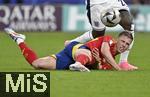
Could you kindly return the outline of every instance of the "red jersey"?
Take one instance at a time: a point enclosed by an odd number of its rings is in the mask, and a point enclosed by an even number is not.
[[[99,37],[95,39],[90,41],[85,44],[91,51],[95,48],[97,48],[99,51],[99,55],[101,56],[99,56],[101,59],[103,63],[104,58],[101,52],[101,47],[103,42],[107,42],[108,43],[110,47],[110,51],[113,57],[115,58],[116,54],[116,41],[110,36],[101,36],[103,37]],[[96,59],[93,57],[91,62],[88,64],[92,64],[96,63]]]

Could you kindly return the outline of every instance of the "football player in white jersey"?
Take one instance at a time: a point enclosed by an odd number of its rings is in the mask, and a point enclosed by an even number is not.
[[[92,29],[86,32],[82,35],[70,41],[66,41],[65,44],[66,45],[72,41],[77,41],[83,43],[84,43],[90,40],[99,36],[103,36],[105,33],[106,26],[102,23],[100,16],[100,14],[104,11],[108,9],[115,9],[119,10],[121,18],[120,22],[119,23],[122,27],[123,29],[128,31],[132,33],[132,34],[134,38],[134,27],[132,15],[131,15],[127,4],[122,0],[86,0],[87,10],[87,15],[92,28]],[[129,64],[127,60],[128,59],[129,51],[129,50],[121,54],[120,59],[119,65],[120,64]],[[133,41],[131,45],[130,44],[130,48],[131,50],[134,41]]]

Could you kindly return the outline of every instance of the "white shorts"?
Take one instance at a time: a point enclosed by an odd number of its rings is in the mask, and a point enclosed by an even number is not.
[[[102,12],[108,9],[113,9],[111,8],[121,10],[125,10],[129,11],[129,9],[126,3],[122,0],[108,0],[108,2],[103,3],[99,4],[86,5],[89,6],[89,9],[87,9],[88,11],[88,17],[90,22],[93,29],[97,31],[101,31],[105,29],[106,26],[102,23],[100,16],[101,12]]]

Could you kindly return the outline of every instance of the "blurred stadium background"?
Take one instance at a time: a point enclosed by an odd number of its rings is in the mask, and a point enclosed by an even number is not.
[[[83,32],[89,30],[90,28],[86,15],[86,8],[85,3],[84,5],[85,0],[0,0],[0,5],[1,3],[0,10],[0,30],[3,30],[3,28],[9,26],[18,31],[25,31],[23,32],[30,31],[42,31],[40,32],[47,31],[51,32],[54,31],[73,32]],[[150,17],[149,13],[150,8],[148,4],[149,4],[150,0],[125,0],[129,5],[132,13],[135,19],[136,29],[136,31],[141,32],[141,31],[148,32],[150,31],[149,23],[150,25]],[[118,25],[117,27],[111,29],[107,29],[111,32],[112,31],[118,31],[122,30]]]
[[[80,35],[84,32],[90,29],[90,26],[87,19],[86,14],[85,0],[0,0],[0,52],[0,71],[20,71],[27,72],[40,71],[38,70],[34,70],[24,59],[19,50],[17,46],[3,31],[4,28],[10,26],[15,30],[26,35],[28,39],[26,40],[30,47],[34,49],[40,57],[49,55],[58,52],[64,48],[64,41],[68,39],[72,39]],[[150,65],[149,55],[150,45],[149,43],[150,39],[150,4],[150,0],[124,0],[130,7],[132,13],[134,17],[136,28],[135,27],[136,32],[135,43],[129,58],[130,63],[137,65],[140,69],[137,71],[129,72],[107,71],[93,71],[90,73],[84,73],[65,71],[51,71],[51,89],[50,93],[51,97],[149,97],[150,95]],[[120,26],[116,26],[116,27],[108,29],[106,34],[112,35],[116,37],[119,33],[113,33],[123,30]]]

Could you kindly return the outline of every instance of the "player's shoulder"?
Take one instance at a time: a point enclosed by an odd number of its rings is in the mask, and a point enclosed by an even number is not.
[[[112,36],[108,35],[106,35],[93,39],[96,40],[100,40],[101,42],[101,39],[104,43],[105,40],[106,42],[111,40],[115,40],[114,39]]]
[[[103,41],[108,42],[111,44],[116,42],[116,41],[113,37],[109,35],[105,35],[104,37],[103,35]]]
[[[113,37],[109,35],[102,36],[104,37],[102,38],[106,39],[110,40],[114,38]]]

